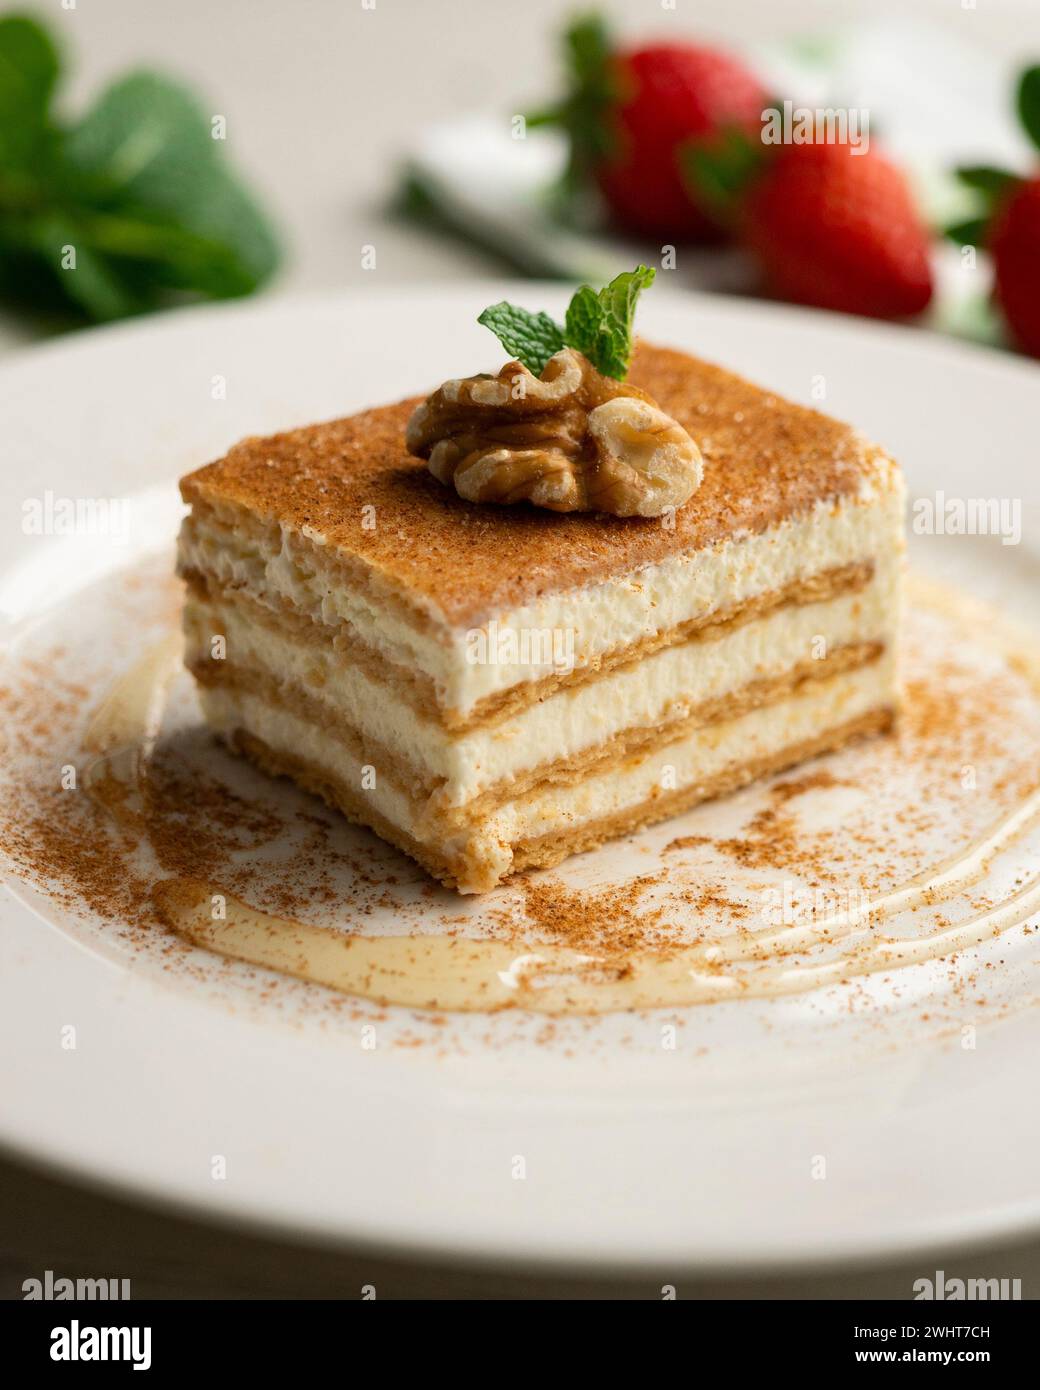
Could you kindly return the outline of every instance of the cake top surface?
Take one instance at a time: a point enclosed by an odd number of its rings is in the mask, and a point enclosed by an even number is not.
[[[700,550],[745,532],[759,533],[822,502],[857,494],[867,479],[895,466],[850,427],[759,388],[721,368],[677,351],[638,343],[629,376],[689,431],[704,455],[705,479],[690,501],[663,525],[663,519],[618,518],[587,513],[559,514],[529,507],[469,503],[438,481],[404,447],[404,428],[420,397],[373,409],[346,418],[239,443],[223,458],[188,475],[181,484],[185,501],[240,506],[259,518],[323,536],[327,546],[368,570],[421,610],[438,612],[451,624],[470,625],[548,594],[610,579],[676,555]]]

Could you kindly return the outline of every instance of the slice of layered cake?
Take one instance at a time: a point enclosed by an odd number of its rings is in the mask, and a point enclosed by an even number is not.
[[[548,865],[864,735],[889,729],[896,710],[903,490],[897,465],[851,429],[677,351],[640,345],[624,385],[568,346],[529,368],[513,361],[496,376],[449,382],[425,402],[407,401],[241,445],[181,483],[190,510],[179,541],[179,569],[187,584],[187,654],[209,723],[229,744],[272,773],[287,774],[463,892],[485,892],[519,869]]]

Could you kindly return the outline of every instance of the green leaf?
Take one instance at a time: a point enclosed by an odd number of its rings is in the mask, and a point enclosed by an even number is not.
[[[640,292],[651,285],[655,278],[655,270],[640,265],[635,271],[621,273],[598,293],[587,285],[580,287],[573,297],[567,311],[564,334],[566,343],[584,354],[601,374],[623,380],[627,374],[633,347],[632,332],[636,305]]]
[[[995,200],[1004,194],[1016,180],[1016,176],[1008,171],[986,165],[962,166],[956,169],[957,178],[966,186],[984,194],[991,200]]]
[[[978,247],[985,245],[988,226],[988,217],[981,216],[960,221],[947,226],[944,230],[944,235],[949,239],[962,245],[968,245]]]
[[[252,291],[272,272],[279,254],[267,220],[229,169],[219,142],[212,139],[211,120],[186,90],[162,77],[138,72],[110,86],[81,121],[66,131],[56,125],[49,112],[59,72],[58,54],[48,31],[26,16],[0,18],[0,295],[22,306],[72,308],[83,317],[106,320],[158,306],[182,292],[223,298]],[[75,265],[62,253],[67,246],[75,249]]]
[[[1040,64],[1024,70],[1019,81],[1017,97],[1017,107],[1022,124],[1034,146],[1040,149]]]
[[[575,292],[566,311],[564,333],[567,344],[584,354],[591,361],[595,352],[601,316],[599,295],[590,285],[583,285]]]
[[[620,273],[598,292],[588,285],[581,286],[571,298],[563,330],[548,314],[533,312],[503,301],[484,310],[477,321],[493,331],[510,353],[539,376],[549,359],[566,345],[582,353],[600,373],[623,381],[628,369],[633,348],[632,331],[638,294],[654,282],[656,271],[641,265],[633,271]]]
[[[560,125],[562,121],[562,106],[551,106],[544,108],[527,112],[524,117],[525,122],[528,129]]]
[[[989,165],[959,166],[955,172],[960,183],[978,195],[969,201],[965,211],[971,214],[962,217],[943,229],[943,234],[949,239],[963,245],[982,246],[986,244],[989,229],[996,209],[1012,188],[1021,181],[1019,177],[1011,172]]]
[[[99,252],[127,263],[127,273],[133,275],[135,262],[139,272],[147,270],[157,289],[189,289],[219,297],[242,275],[234,248],[198,235],[186,228],[141,213],[120,211],[114,213],[103,211],[84,214],[84,229],[92,247]]]
[[[564,39],[569,71],[576,84],[600,81],[611,54],[612,49],[608,25],[599,12],[589,12],[575,18],[565,32]]]
[[[495,333],[507,351],[536,375],[541,374],[550,358],[564,346],[563,332],[560,327],[548,314],[529,311],[504,300],[485,309],[478,318],[478,322]]]
[[[28,16],[12,15],[0,19],[0,166],[8,176],[12,166],[21,167],[33,162],[49,134],[48,112],[59,69],[58,53],[46,30]]]
[[[696,197],[711,207],[716,216],[724,220],[728,218],[736,202],[768,156],[761,141],[753,141],[746,131],[730,127],[705,140],[686,142],[679,150],[680,168]]]
[[[63,294],[93,320],[104,321],[129,316],[148,305],[120,273],[110,266],[105,256],[90,245],[85,228],[66,214],[42,217],[33,227],[33,242],[46,263],[59,280]],[[74,263],[66,267],[61,264],[65,247],[74,247]]]
[[[620,96],[619,76],[613,61],[613,48],[609,29],[600,14],[588,13],[577,17],[564,33],[564,53],[568,88],[562,100],[526,116],[530,129],[553,124],[564,130],[569,140],[569,157],[563,180],[564,193],[570,197],[587,181],[598,164],[612,153],[617,139],[611,114]]]
[[[172,283],[219,297],[248,293],[262,283],[278,264],[278,248],[272,229],[257,205],[227,167],[206,115],[186,90],[162,76],[136,72],[110,87],[67,138],[64,154],[95,206],[131,213],[139,223],[167,224],[173,241],[191,238],[196,254],[171,256],[166,267]],[[199,254],[205,246],[212,248],[209,257]]]

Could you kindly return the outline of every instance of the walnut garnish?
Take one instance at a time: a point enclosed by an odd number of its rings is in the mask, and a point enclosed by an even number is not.
[[[426,459],[434,476],[469,501],[508,504],[524,501],[557,512],[597,511],[619,516],[655,517],[683,505],[699,486],[704,472],[700,451],[685,429],[639,388],[602,376],[579,352],[567,347],[552,356],[539,377],[518,361],[509,362],[495,377],[485,374],[446,382],[412,413],[405,437],[411,453]]]

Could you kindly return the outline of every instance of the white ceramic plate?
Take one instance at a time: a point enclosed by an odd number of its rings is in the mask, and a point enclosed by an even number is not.
[[[91,1180],[229,1220],[393,1250],[563,1265],[688,1269],[755,1267],[908,1252],[940,1241],[975,1240],[1040,1228],[1040,1113],[1034,1105],[1040,946],[1024,931],[965,953],[957,968],[917,965],[892,979],[757,1004],[751,1001],[687,1010],[674,1048],[662,1047],[661,1017],[652,1013],[561,1025],[546,1038],[540,1019],[466,1017],[439,1027],[396,1010],[380,1010],[375,1049],[362,1047],[363,1012],[331,1008],[325,992],[238,967],[174,972],[106,926],[20,881],[0,908],[0,1034],[4,1078],[0,1138],[10,1149]],[[562,291],[528,281],[195,310],[67,339],[29,352],[0,369],[4,427],[4,555],[0,586],[15,682],[22,663],[59,641],[76,669],[119,669],[149,633],[148,586],[130,587],[127,576],[165,568],[179,509],[172,481],[242,436],[321,419],[417,391],[496,359],[475,314],[499,297],[559,309]],[[654,291],[639,312],[644,334],[715,359],[783,393],[853,421],[903,460],[913,494],[1022,499],[1023,542],[1007,547],[994,537],[926,538],[918,561],[1040,628],[1036,439],[1040,436],[1040,373],[1034,365],[911,332],[785,309]],[[120,547],[94,536],[26,536],[22,503],[49,490],[57,497],[134,497],[130,535]],[[568,869],[574,886],[624,875],[678,831],[672,827]],[[755,804],[753,791],[709,813],[738,832]],[[1040,845],[1019,842],[1008,882],[1040,864]],[[77,1047],[61,1046],[71,1024]]]

